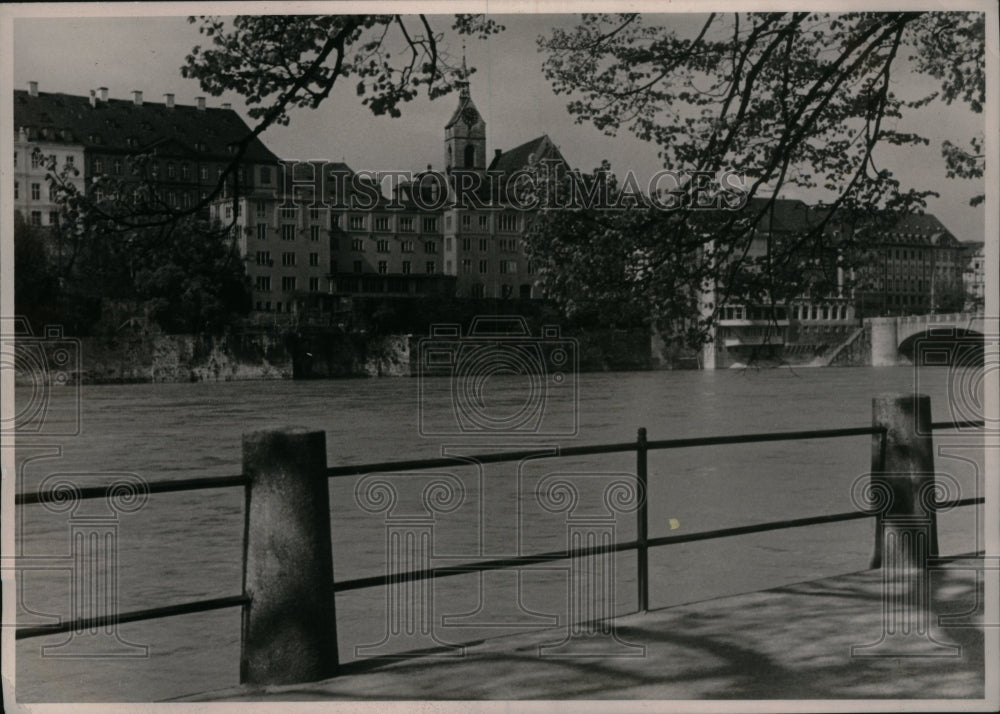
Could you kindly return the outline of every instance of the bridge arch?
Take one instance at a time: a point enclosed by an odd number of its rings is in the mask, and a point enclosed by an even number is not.
[[[984,334],[976,330],[963,327],[945,327],[929,325],[927,329],[913,332],[901,340],[898,346],[898,354],[917,366],[953,366],[958,365],[967,366],[982,365],[984,361],[985,339]]]

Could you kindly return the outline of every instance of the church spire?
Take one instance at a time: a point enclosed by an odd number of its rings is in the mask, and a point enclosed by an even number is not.
[[[462,50],[463,51],[462,58],[461,70],[460,72],[461,78],[457,83],[460,89],[460,95],[463,99],[469,97],[469,74],[466,61],[466,46],[463,41]]]

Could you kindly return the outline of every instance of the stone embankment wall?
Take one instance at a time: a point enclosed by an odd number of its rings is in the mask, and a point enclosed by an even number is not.
[[[70,356],[68,361],[58,363],[52,358],[57,352],[40,343],[37,353],[47,355],[45,367],[41,367],[37,359],[18,366],[18,382],[38,384],[39,380],[89,384],[169,382],[193,382],[280,379],[292,378],[292,358],[281,337],[264,333],[215,337],[203,335],[132,335],[109,338],[105,337],[68,338],[61,340]],[[27,370],[44,374],[25,373]]]

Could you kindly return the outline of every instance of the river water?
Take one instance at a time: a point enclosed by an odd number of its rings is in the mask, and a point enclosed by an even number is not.
[[[129,475],[151,480],[239,474],[242,432],[292,424],[326,431],[329,465],[492,451],[529,446],[572,445],[630,441],[646,426],[650,440],[693,436],[865,426],[871,421],[871,397],[879,392],[929,393],[935,422],[974,416],[982,401],[977,370],[886,368],[584,374],[538,388],[514,376],[493,376],[484,386],[481,411],[452,409],[452,384],[448,378],[105,386],[82,387],[79,436],[19,439],[17,490],[31,490],[54,473],[83,486]],[[432,565],[564,549],[570,534],[588,528],[623,539],[635,537],[634,516],[602,507],[603,486],[635,476],[634,453],[449,469],[419,476],[384,475],[397,497],[394,511],[380,511],[362,497],[367,480],[340,478],[330,480],[335,577],[337,581],[385,573],[387,534],[400,514],[421,515],[420,491],[434,477],[458,485],[450,512],[433,512]],[[109,515],[104,532],[113,532],[115,588],[108,597],[119,612],[240,593],[243,490],[233,488],[153,495],[134,512],[111,512],[102,500],[57,513],[38,505],[18,508],[18,553],[23,556],[18,603],[19,625],[43,624],[73,612],[71,532]],[[649,453],[650,536],[691,532],[853,510],[851,484],[869,471],[870,437],[845,438],[658,451]],[[17,694],[20,701],[150,701],[237,684],[240,614],[232,609],[119,625],[116,635],[46,636],[17,642]],[[433,639],[403,632],[388,638],[386,589],[364,589],[337,595],[340,661],[443,643],[458,643],[532,626],[565,625],[575,612],[566,561],[542,568],[439,579],[430,590]],[[661,607],[864,569],[871,553],[874,527],[869,519],[663,547],[650,551],[651,607]],[[963,497],[982,495],[983,437],[967,433],[935,432],[936,471],[954,476]],[[978,548],[978,508],[964,508],[940,515],[941,553],[967,552]],[[634,554],[615,556],[610,589],[594,613],[633,611],[636,603]],[[558,491],[545,492],[553,478],[572,483],[577,490],[576,510],[559,510]],[[488,437],[475,429],[487,419],[514,425]]]

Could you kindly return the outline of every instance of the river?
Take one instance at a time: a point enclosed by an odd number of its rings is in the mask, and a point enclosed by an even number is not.
[[[637,427],[647,427],[650,440],[689,436],[864,426],[871,422],[871,398],[876,393],[921,391],[931,396],[934,421],[968,418],[982,402],[977,372],[957,373],[945,367],[897,369],[779,369],[708,372],[595,373],[548,384],[541,421],[523,423],[550,433],[537,437],[515,429],[485,437],[467,420],[458,431],[447,378],[104,386],[82,387],[79,436],[19,439],[17,489],[30,490],[56,472],[81,485],[107,481],[124,472],[149,480],[238,474],[242,432],[292,424],[326,431],[329,465],[432,456],[542,445],[577,445],[635,440]],[[851,485],[869,470],[869,436],[650,452],[650,536],[690,532],[852,510]],[[17,692],[19,701],[149,701],[234,685],[238,680],[240,612],[232,609],[119,625],[116,638],[52,636],[17,642]],[[600,486],[635,473],[634,455],[628,454],[543,460],[452,471],[464,491],[454,511],[435,514],[434,564],[563,548],[577,514],[600,515]],[[242,490],[229,489],[151,495],[143,507],[114,520],[118,589],[109,596],[119,612],[239,593],[241,586]],[[862,520],[659,548],[651,551],[651,606],[660,607],[864,569],[871,553],[873,524]],[[433,610],[437,641],[455,643],[555,621],[565,624],[569,612],[566,562],[547,567],[485,576],[465,575],[434,581]],[[40,624],[72,611],[70,531],[88,516],[109,515],[103,502],[88,502],[60,514],[39,506],[18,507],[18,553],[29,558],[19,580],[19,625]],[[335,578],[341,580],[385,572],[387,514],[360,508],[355,477],[330,481]],[[427,644],[417,636],[383,642],[387,618],[384,588],[345,592],[336,598],[341,661],[353,659],[359,645],[369,654]],[[936,432],[936,470],[955,476],[963,497],[982,495],[983,437],[964,433]],[[484,384],[484,418],[511,419],[530,412],[537,392],[515,376],[495,376]],[[946,554],[973,551],[978,545],[977,508],[964,508],[940,515],[941,551]],[[579,512],[546,511],[539,503],[540,480],[556,472],[580,486]],[[635,609],[635,557],[625,553],[614,560],[614,589],[604,607],[623,613]],[[626,513],[603,525],[619,539],[634,538],[634,515]],[[420,506],[411,489],[400,485],[398,508]]]

